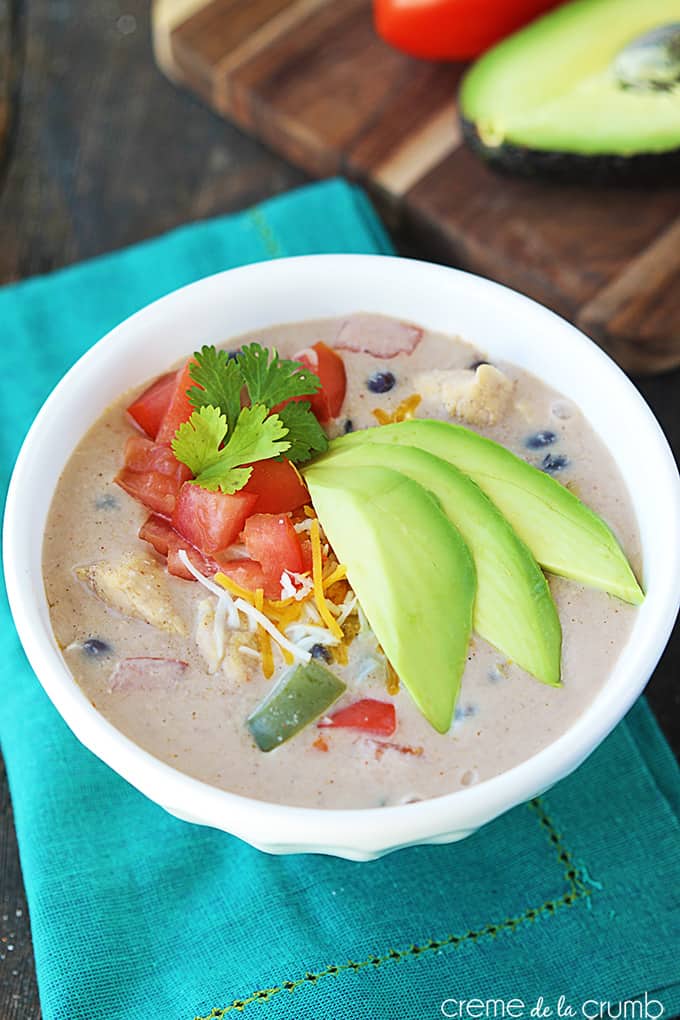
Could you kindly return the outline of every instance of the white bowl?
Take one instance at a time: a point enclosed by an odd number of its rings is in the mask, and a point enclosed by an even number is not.
[[[126,320],[87,352],[56,387],[38,415],[18,458],[9,492],[4,529],[5,579],[16,626],[32,667],[53,703],[80,741],[139,790],[178,817],[230,832],[263,850],[277,853],[320,852],[363,861],[407,845],[455,841],[517,804],[542,792],[576,768],[617,724],[645,686],[669,637],[680,599],[680,481],[670,450],[657,422],[637,391],[611,360],[578,330],[546,309],[509,289],[463,272],[419,261],[377,256],[330,255],[285,259],[252,265],[211,276],[164,297]],[[580,407],[611,451],[628,486],[641,531],[646,597],[624,650],[604,687],[568,731],[532,758],[494,778],[443,797],[404,806],[359,810],[323,810],[275,805],[225,792],[182,774],[148,754],[112,726],[93,707],[71,677],[53,636],[41,573],[41,546],[50,500],[63,467],[86,430],[124,390],[162,372],[201,343],[216,343],[281,322],[340,315],[360,310],[393,315],[464,338],[497,359],[505,359],[531,371],[571,399]]]

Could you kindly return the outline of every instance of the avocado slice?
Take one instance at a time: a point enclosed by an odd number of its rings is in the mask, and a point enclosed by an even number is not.
[[[472,623],[476,632],[537,679],[554,687],[560,683],[561,631],[559,619],[546,579],[529,550],[496,507],[475,482],[452,464],[415,447],[365,442],[337,452],[317,462],[320,467],[327,464],[350,473],[356,466],[381,465],[398,471],[419,483],[435,496],[444,512],[461,534],[473,557],[477,575],[477,592]]]
[[[504,169],[525,174],[542,173],[563,178],[640,180],[670,177],[676,180],[680,165],[680,10],[677,0],[573,0],[553,10],[491,49],[472,67],[462,82],[459,103],[465,138],[487,161]]]
[[[304,474],[315,509],[338,559],[346,566],[348,579],[383,650],[424,717],[441,734],[449,730],[467,658],[476,586],[475,567],[465,542],[432,497],[422,486],[397,472],[381,467],[357,467],[348,472],[341,467],[318,464],[306,468]]]
[[[458,469],[471,477],[493,502],[545,570],[605,591],[635,605],[640,604],[644,597],[625,555],[607,524],[568,490],[553,478],[524,461],[501,445],[462,426],[435,420],[417,419],[358,431],[331,441],[330,451],[345,449],[368,441],[417,447],[454,464]]]

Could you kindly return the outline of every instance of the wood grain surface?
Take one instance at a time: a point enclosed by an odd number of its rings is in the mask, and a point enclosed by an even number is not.
[[[166,73],[277,152],[317,177],[346,172],[367,186],[394,227],[403,229],[414,245],[436,251],[440,260],[467,268],[517,288],[583,326],[629,371],[661,372],[680,364],[680,248],[672,243],[680,230],[680,187],[594,188],[505,178],[489,170],[463,146],[454,100],[463,66],[430,63],[409,58],[382,43],[373,28],[368,0],[155,0],[156,56]],[[663,271],[658,268],[659,250],[663,256]]]
[[[21,74],[13,112],[13,130],[4,174],[0,180],[0,283],[51,270],[145,238],[185,222],[241,208],[302,182],[306,176],[172,86],[153,66],[147,2],[127,0],[124,6],[105,0],[76,6],[75,0],[33,0],[13,7],[21,49],[12,55]],[[0,940],[0,1008],[0,1020],[37,1020],[41,1017],[35,980],[28,919],[5,776],[0,767]],[[648,698],[669,740],[680,754],[680,635],[675,635],[648,689]],[[679,372],[638,382],[677,451],[680,447]],[[403,252],[427,258],[436,252],[424,243],[417,247],[402,234],[399,238]],[[409,151],[404,152],[399,172],[408,185]],[[503,213],[512,219],[512,188]],[[437,126],[431,129],[430,144],[437,148]],[[630,304],[630,323],[641,313]],[[674,237],[662,237],[659,243],[674,246]],[[655,267],[642,265],[637,271],[655,273]]]

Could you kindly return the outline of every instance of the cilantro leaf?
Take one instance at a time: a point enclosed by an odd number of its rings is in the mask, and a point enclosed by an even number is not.
[[[290,446],[283,423],[277,414],[270,414],[267,408],[261,404],[256,404],[250,407],[245,407],[241,410],[235,427],[223,452],[227,452],[233,464],[238,465],[275,457],[286,452]]]
[[[246,385],[251,404],[262,403],[271,409],[284,400],[297,396],[308,396],[318,391],[321,385],[318,377],[299,362],[280,358],[278,352],[273,349],[266,349],[254,342],[244,347],[237,357],[236,362]]]
[[[324,453],[328,447],[328,440],[324,431],[311,409],[309,402],[302,401],[294,403],[289,403],[278,411],[278,416],[288,430],[287,438],[290,443],[290,447],[285,456],[295,463],[302,463],[308,461],[314,453]]]
[[[189,420],[179,426],[172,441],[171,446],[176,458],[187,466],[196,477],[219,458],[222,444],[227,433],[227,417],[216,407],[207,405],[193,412]]]
[[[213,406],[206,405],[191,414],[191,418],[179,427],[172,442],[172,449],[178,460],[187,465],[195,476],[193,483],[213,492],[233,493],[244,487],[253,469],[241,465],[278,456],[289,450],[290,444],[286,439],[286,428],[277,414],[269,415],[264,405],[242,408],[233,429],[229,434],[226,416]]]
[[[230,358],[227,351],[210,346],[204,345],[200,352],[195,353],[189,369],[191,378],[197,385],[190,387],[187,391],[188,399],[194,408],[199,409],[204,406],[219,408],[226,417],[227,426],[230,431],[234,429],[241,407],[241,392],[243,388],[243,379],[234,358]]]

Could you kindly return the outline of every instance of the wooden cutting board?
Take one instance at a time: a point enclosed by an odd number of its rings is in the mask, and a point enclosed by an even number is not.
[[[454,102],[462,66],[429,63],[404,56],[381,42],[374,33],[369,0],[157,0],[153,11],[156,58],[169,77],[193,91],[214,109],[314,176],[344,174],[364,184],[389,223],[430,258],[461,266],[507,284],[539,300],[581,326],[632,373],[650,373],[680,366],[680,187],[603,188],[561,185],[500,176],[486,168],[462,143]]]

